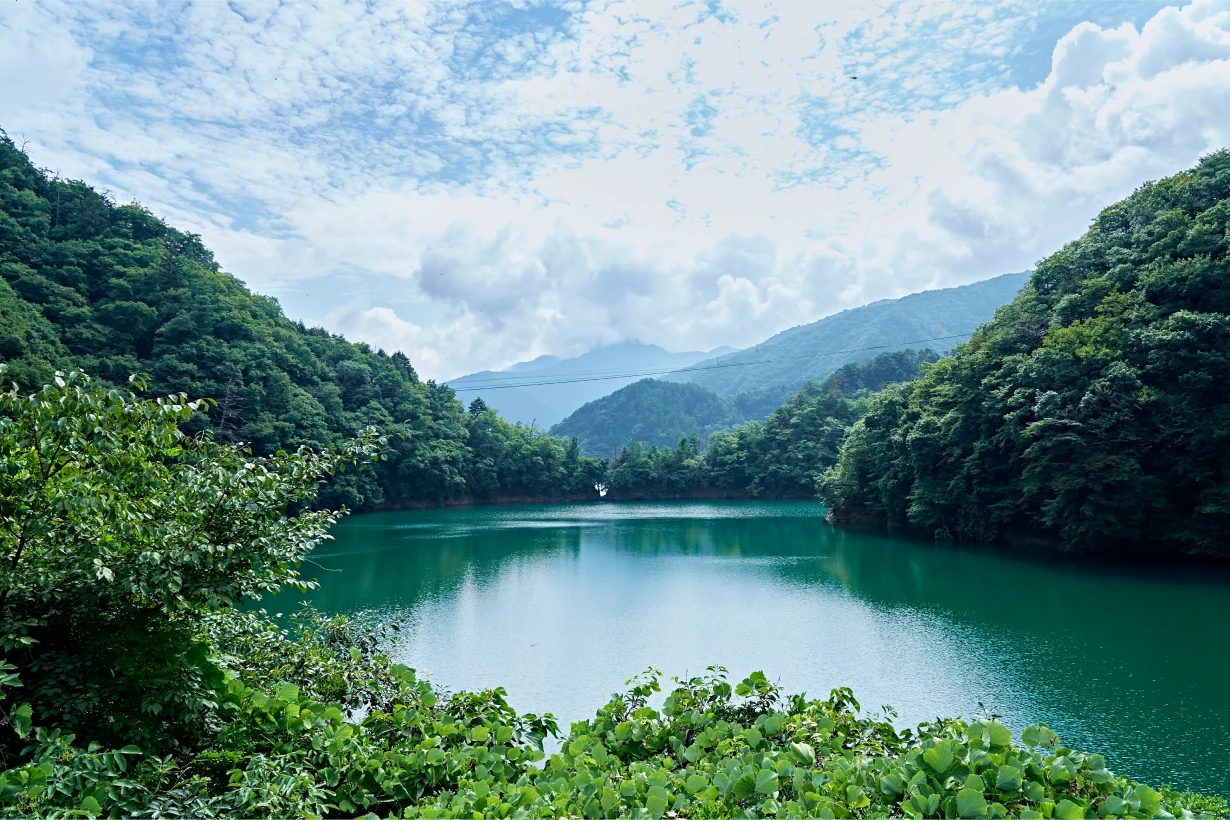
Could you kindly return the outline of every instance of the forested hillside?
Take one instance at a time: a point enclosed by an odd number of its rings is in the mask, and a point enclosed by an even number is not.
[[[188,432],[212,427],[220,442],[248,441],[259,455],[303,445],[321,447],[350,438],[371,425],[390,436],[391,450],[378,470],[337,477],[324,494],[323,502],[360,508],[438,502],[468,498],[591,496],[603,464],[581,458],[576,446],[522,426],[510,425],[480,403],[467,411],[449,388],[420,380],[408,359],[288,321],[275,300],[255,295],[219,267],[198,237],[175,230],[137,204],[117,206],[84,183],[56,180],[35,168],[7,137],[0,136],[0,359],[10,364],[9,376],[27,390],[47,382],[55,368],[79,367],[106,384],[123,385],[131,374],[149,373],[148,394],[179,392],[216,399],[218,406],[185,422]]]
[[[628,445],[638,443],[645,447],[670,447],[684,438],[695,437],[702,451],[714,433],[732,429],[745,422],[763,420],[790,400],[799,391],[774,388],[727,397],[720,397],[696,385],[645,379],[585,405],[550,430],[552,434],[578,439],[583,455],[611,457]],[[888,383],[912,380],[918,373],[920,366],[939,358],[934,352],[909,350],[881,355],[873,359],[843,366],[819,387],[805,387],[803,392],[814,391],[851,398],[881,389]]]
[[[945,352],[968,338],[975,328],[992,318],[996,308],[1012,300],[1028,278],[1027,272],[1005,275],[959,287],[915,293],[895,300],[885,300],[838,313],[807,325],[791,328],[745,350],[697,363],[692,370],[663,378],[698,384],[722,396],[774,388],[796,389],[808,381],[819,381],[848,363],[869,359],[880,352],[925,347]]]
[[[729,431],[717,431],[710,436],[707,449],[702,450],[698,435],[684,438],[675,449],[646,446],[635,440],[611,462],[606,478],[611,498],[725,497],[738,498],[814,498],[816,479],[836,462],[840,448],[851,426],[865,413],[870,396],[887,385],[915,378],[923,367],[939,358],[931,351],[900,351],[881,355],[870,361],[849,364],[821,383],[810,383],[762,422],[751,420]]]
[[[1084,548],[1230,554],[1230,192],[1230,152],[1208,155],[1194,169],[1150,184],[1102,212],[1085,235],[1041,262],[1021,294],[950,358],[938,362],[917,381],[877,396],[843,448],[839,464],[822,482],[822,495],[837,520],[883,520],[971,543],[1030,538]]]
[[[584,455],[612,457],[621,447],[635,441],[647,446],[671,446],[687,436],[696,436],[704,447],[711,433],[733,427],[747,419],[734,403],[696,385],[671,383],[653,379],[643,379],[600,399],[587,403],[551,429],[552,434],[578,439]]]

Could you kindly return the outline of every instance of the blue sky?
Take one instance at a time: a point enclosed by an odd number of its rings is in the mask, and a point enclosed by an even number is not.
[[[1021,270],[1081,233],[1098,210],[1148,180],[1177,171],[1230,141],[1230,4],[1226,2],[816,3],[277,3],[30,3],[0,4],[0,127],[24,142],[37,164],[109,189],[119,201],[138,200],[179,227],[201,233],[226,269],[282,302],[289,315],[407,354],[426,375],[446,377],[551,353],[565,355],[632,337],[676,350],[752,344],[782,329],[873,300]]]

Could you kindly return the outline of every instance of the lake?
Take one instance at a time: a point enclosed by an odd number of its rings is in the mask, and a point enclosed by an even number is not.
[[[1203,565],[1158,569],[939,546],[829,526],[815,502],[736,502],[491,507],[361,515],[341,521],[304,570],[322,581],[311,601],[331,614],[369,609],[403,620],[402,638],[391,653],[448,690],[505,686],[512,704],[522,711],[553,712],[562,725],[589,716],[633,675],[653,665],[670,677],[720,663],[737,680],[759,668],[790,690],[824,697],[833,686],[851,686],[866,711],[892,705],[900,727],[941,716],[975,716],[990,708],[1016,731],[1033,722],[1047,722],[1068,746],[1105,753],[1113,769],[1147,782],[1230,795],[1230,575]]]

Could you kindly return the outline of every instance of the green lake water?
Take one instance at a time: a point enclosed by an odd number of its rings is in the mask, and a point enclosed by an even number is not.
[[[403,619],[402,637],[391,653],[449,690],[504,686],[520,711],[552,711],[562,724],[588,716],[631,676],[651,665],[671,676],[721,663],[738,679],[759,668],[790,690],[824,696],[833,686],[851,686],[866,711],[892,705],[900,727],[941,716],[976,716],[981,701],[1017,731],[1031,722],[1048,722],[1071,747],[1105,753],[1115,770],[1148,782],[1230,795],[1230,574],[1207,566],[1168,568],[1124,566],[936,546],[829,526],[816,502],[739,502],[495,507],[360,515],[343,520],[305,568],[322,582],[310,600],[328,613],[371,609]]]

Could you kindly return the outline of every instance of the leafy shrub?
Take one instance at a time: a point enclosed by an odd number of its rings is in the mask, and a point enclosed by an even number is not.
[[[704,676],[677,681],[659,710],[646,705],[662,677],[653,669],[597,711],[592,720],[576,722],[556,753],[544,758],[542,739],[557,730],[550,716],[517,715],[499,690],[441,696],[406,668],[386,666],[397,681],[389,709],[350,723],[342,706],[306,699],[294,685],[284,683],[271,695],[231,680],[223,703],[228,722],[212,740],[214,748],[185,759],[141,755],[135,746],[116,751],[74,747],[72,736],[40,730],[28,763],[0,775],[0,806],[8,816],[126,816],[263,817],[359,815],[414,817],[801,817],[1130,817],[1225,816],[1228,806],[1221,799],[1150,788],[1107,771],[1104,758],[1064,748],[1046,725],[1027,727],[1017,745],[1006,727],[994,720],[945,720],[900,732],[884,719],[862,716],[850,690],[837,689],[825,701],[786,696],[759,671],[732,687],[719,667]]]

